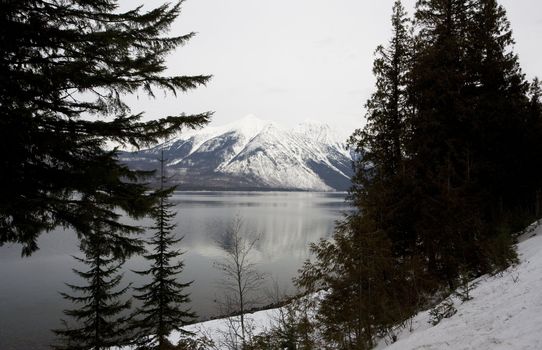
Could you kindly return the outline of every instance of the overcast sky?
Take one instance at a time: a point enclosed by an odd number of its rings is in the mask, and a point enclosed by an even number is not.
[[[172,34],[182,34],[193,31],[199,34],[167,59],[170,72],[176,74],[210,74],[214,76],[209,85],[176,97],[171,96],[150,100],[143,96],[129,99],[134,112],[144,110],[149,118],[185,112],[194,113],[210,110],[215,112],[212,125],[222,125],[250,114],[286,125],[293,125],[308,119],[320,121],[352,130],[362,125],[364,112],[363,106],[373,89],[372,63],[376,46],[388,42],[390,35],[390,19],[393,0],[186,0],[183,10],[172,29]],[[522,67],[529,78],[542,74],[542,0],[500,0],[508,12],[516,41],[515,52],[519,54]],[[412,14],[415,0],[404,0],[404,5]],[[133,6],[144,1],[121,0],[123,6]],[[146,6],[163,3],[162,0],[146,0]]]

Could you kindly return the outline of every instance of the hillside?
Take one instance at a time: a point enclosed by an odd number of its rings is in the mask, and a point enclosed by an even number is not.
[[[391,345],[381,344],[377,349],[396,350],[412,350],[416,349],[433,350],[465,350],[469,349],[484,350],[542,350],[542,226],[533,227],[520,240],[518,247],[520,263],[495,276],[484,276],[473,282],[477,284],[472,291],[472,300],[463,303],[457,297],[452,299],[458,312],[451,317],[443,320],[435,326],[429,324],[429,311],[419,313],[413,320],[413,332],[404,329],[398,336],[399,340]]]
[[[314,122],[303,123],[294,128],[285,128],[272,122],[263,121],[250,115],[236,122],[221,127],[207,127],[200,130],[190,131],[161,145],[137,152],[121,152],[118,159],[134,169],[153,170],[157,168],[159,155],[162,149],[167,160],[167,170],[172,182],[179,185],[180,189],[229,190],[249,189],[274,190],[343,191],[349,188],[352,175],[352,158],[345,144],[346,137],[340,136],[328,125]]]
[[[412,331],[404,327],[397,331],[397,342],[389,345],[383,339],[376,348],[380,350],[465,350],[469,349],[484,350],[542,350],[542,226],[532,226],[521,238],[517,246],[520,263],[495,276],[484,276],[472,282],[474,287],[471,292],[472,300],[463,302],[457,297],[451,298],[457,311],[453,316],[444,319],[435,326],[431,326],[429,310],[421,312],[413,318]],[[202,336],[206,336],[219,345],[228,329],[227,320],[221,319],[196,324],[186,328]],[[280,314],[280,308],[257,312],[249,315],[256,335],[270,329]],[[173,334],[171,340],[178,341],[178,334]]]

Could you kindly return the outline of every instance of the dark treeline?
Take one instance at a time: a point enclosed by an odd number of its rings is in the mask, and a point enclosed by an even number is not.
[[[540,215],[542,179],[537,172],[542,166],[542,120],[539,81],[527,82],[512,48],[513,38],[504,8],[494,0],[418,0],[413,18],[408,17],[400,1],[395,2],[392,19],[393,35],[388,45],[377,48],[374,66],[376,90],[367,103],[367,124],[352,135],[349,143],[361,156],[355,163],[356,172],[349,198],[359,210],[339,224],[333,242],[323,241],[311,247],[316,259],[305,264],[297,283],[311,292],[325,287],[328,291],[319,309],[317,322],[325,340],[343,349],[367,349],[392,326],[406,320],[428,301],[428,297],[437,291],[452,290],[469,278],[503,269],[515,260],[512,235]]]

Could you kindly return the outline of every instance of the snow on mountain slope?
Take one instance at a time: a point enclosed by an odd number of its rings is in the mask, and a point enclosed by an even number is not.
[[[314,164],[321,164],[345,179],[350,177],[342,171],[332,163],[333,159],[339,159],[344,154],[340,153],[339,147],[333,149],[330,144],[313,137],[315,134],[284,130],[274,125],[270,124],[260,133],[240,152],[233,159],[217,168],[225,173],[234,174],[241,174],[245,176],[265,179],[266,183],[274,187],[330,190],[332,188],[319,176]]]
[[[542,350],[542,226],[532,226],[520,241],[518,248],[520,263],[495,276],[484,276],[475,281],[477,285],[471,292],[472,300],[462,302],[457,298],[453,298],[457,313],[450,318],[446,318],[434,327],[430,324],[429,310],[421,312],[413,318],[412,333],[407,329],[403,329],[397,333],[398,341],[390,345],[383,341],[375,348],[381,350]],[[194,332],[199,336],[205,336],[214,341],[218,349],[228,349],[219,345],[228,331],[228,319],[218,319],[187,326],[186,330]],[[280,316],[280,308],[251,313],[246,316],[255,336],[270,329]],[[170,338],[174,343],[179,340],[179,332],[173,332]]]
[[[239,136],[239,141],[236,145],[234,151],[239,151],[244,148],[249,141],[255,136],[260,133],[265,126],[271,123],[257,118],[253,115],[249,115],[233,123],[224,126],[214,127],[206,127],[200,130],[191,130],[183,134],[180,138],[171,140],[163,144],[165,149],[173,147],[179,143],[179,140],[191,140],[191,149],[189,155],[199,150],[202,151],[212,151],[206,144],[208,141],[229,133],[235,133]],[[175,160],[170,160],[170,164],[177,162],[183,158]],[[154,148],[162,148],[162,144]]]
[[[261,120],[253,116],[248,116],[234,123],[219,127],[207,127],[200,130],[190,131],[177,138],[150,149],[131,153],[127,152],[120,154],[120,160],[132,167],[147,170],[156,168],[159,151],[164,150],[169,173],[174,176],[174,180],[186,188],[218,188],[231,189],[242,188],[315,190],[324,191],[349,189],[352,174],[351,165],[352,159],[343,139],[327,125],[313,122],[309,122],[292,129],[286,129],[271,122]]]

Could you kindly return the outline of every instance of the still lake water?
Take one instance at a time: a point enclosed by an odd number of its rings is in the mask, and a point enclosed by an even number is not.
[[[190,288],[192,309],[203,319],[218,314],[215,300],[220,298],[220,275],[213,267],[213,261],[220,259],[221,253],[214,240],[238,214],[244,220],[243,234],[256,234],[260,236],[253,258],[259,270],[266,273],[278,282],[282,290],[291,293],[296,292],[291,281],[308,255],[308,244],[331,235],[336,220],[351,208],[345,201],[345,193],[275,192],[175,192],[171,199],[177,212],[177,233],[185,236],[179,247],[184,250],[185,269],[181,277],[183,281],[194,281]],[[73,255],[79,255],[75,234],[71,230],[59,231],[41,235],[39,242],[40,250],[29,258],[20,258],[20,246],[15,245],[0,247],[0,350],[47,349],[53,338],[50,329],[59,327],[63,309],[71,307],[59,296],[58,291],[70,292],[63,283],[79,283],[71,269],[75,266]],[[146,261],[140,257],[129,259],[125,266],[124,283],[133,282],[136,287],[142,283],[141,277],[130,271],[145,269]]]

